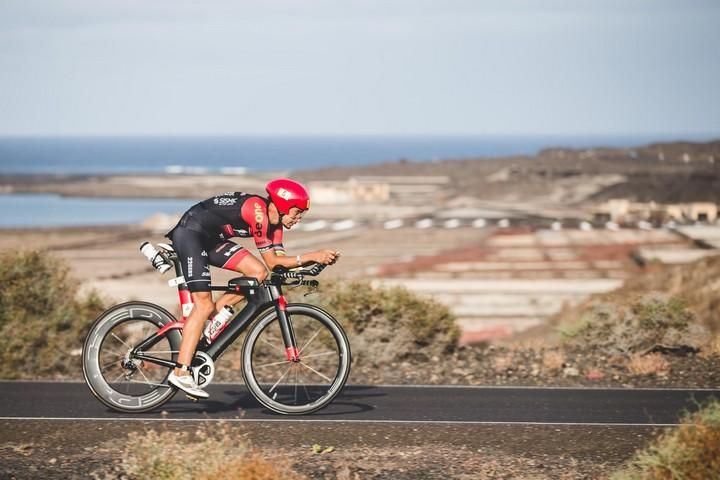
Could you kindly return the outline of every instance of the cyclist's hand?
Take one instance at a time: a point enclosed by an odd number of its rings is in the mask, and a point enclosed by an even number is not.
[[[314,261],[325,265],[329,265],[335,263],[340,256],[340,252],[335,250],[325,249],[313,253]]]

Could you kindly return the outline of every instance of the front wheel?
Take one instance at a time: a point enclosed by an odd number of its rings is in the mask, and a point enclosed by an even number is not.
[[[279,322],[275,312],[271,311],[252,326],[245,339],[242,352],[244,378],[253,396],[263,405],[274,412],[291,415],[308,414],[325,407],[340,393],[349,375],[351,359],[349,342],[340,324],[326,312],[314,306],[303,304],[289,304],[286,311],[294,331],[300,360],[296,362],[287,360]]]

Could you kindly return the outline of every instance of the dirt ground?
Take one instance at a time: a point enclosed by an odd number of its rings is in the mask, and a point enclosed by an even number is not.
[[[238,438],[249,441],[264,458],[281,458],[290,462],[295,470],[313,479],[343,480],[374,479],[428,480],[433,479],[527,479],[542,480],[603,478],[627,461],[637,448],[643,447],[658,432],[650,427],[612,427],[489,425],[455,425],[433,426],[373,424],[355,425],[338,424],[324,425],[288,422],[279,424],[234,423],[229,426]],[[103,422],[13,421],[0,421],[0,479],[35,479],[126,478],[120,465],[128,432],[151,428],[181,432],[198,428],[197,423],[164,423],[107,421]],[[316,454],[311,447],[315,444],[334,448],[331,453]]]

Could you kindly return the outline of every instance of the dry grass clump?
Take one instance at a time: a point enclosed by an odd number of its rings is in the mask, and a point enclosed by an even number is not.
[[[501,373],[506,371],[512,367],[514,363],[512,356],[499,356],[494,359],[493,364],[493,370],[497,373]]]
[[[257,454],[252,454],[242,459],[235,459],[208,472],[203,476],[201,475],[195,478],[201,479],[214,480],[220,479],[235,480],[276,480],[282,478],[286,478],[292,472],[293,478],[301,479],[305,478],[292,471],[288,465],[283,468],[273,461],[264,458]]]
[[[199,429],[192,435],[186,432],[157,431],[151,430],[141,433],[130,433],[126,441],[122,464],[122,468],[130,478],[141,480],[213,480],[217,479],[230,480],[273,480],[290,476],[301,479],[305,478],[292,470],[287,462],[277,459],[269,460],[260,456],[247,441],[241,440],[234,436],[226,424],[220,424],[220,428],[209,433],[206,427]]]
[[[715,399],[711,399],[698,412],[684,416],[682,425],[675,429],[667,431],[643,451],[637,453],[625,468],[611,476],[611,480],[704,480],[720,478],[720,403]]]
[[[701,354],[706,357],[720,357],[720,334],[711,337],[701,348]]]
[[[669,362],[659,353],[652,353],[645,355],[636,353],[631,355],[627,364],[627,368],[630,373],[634,375],[665,375],[669,372],[670,366]]]
[[[656,347],[671,349],[696,348],[699,326],[694,323],[694,315],[682,300],[674,297],[668,298],[657,295],[647,295],[627,305],[617,304],[604,304],[596,306],[584,315],[580,320],[561,329],[566,345],[584,350],[589,350],[608,356],[620,354],[646,353]]]
[[[562,352],[554,350],[543,352],[543,367],[547,370],[554,371],[562,369],[562,368],[565,363],[565,356]]]
[[[319,295],[312,300],[334,315],[342,324],[348,333],[356,364],[370,364],[385,365],[393,362],[411,359],[426,361],[435,356],[440,356],[456,350],[460,332],[454,317],[446,306],[415,294],[402,287],[373,287],[369,282],[361,281],[323,282]]]
[[[77,298],[79,282],[67,275],[69,270],[66,264],[45,252],[38,251],[0,252],[0,277],[3,281],[3,286],[0,290],[0,378],[33,378],[38,376],[75,375],[80,371],[80,359],[79,352],[90,324],[105,307],[94,292],[85,298]]]

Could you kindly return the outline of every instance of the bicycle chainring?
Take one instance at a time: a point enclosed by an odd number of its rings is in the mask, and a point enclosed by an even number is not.
[[[193,377],[194,377],[195,381],[200,388],[204,388],[212,382],[215,372],[215,367],[214,362],[210,356],[204,352],[200,351],[195,354],[191,369]]]

